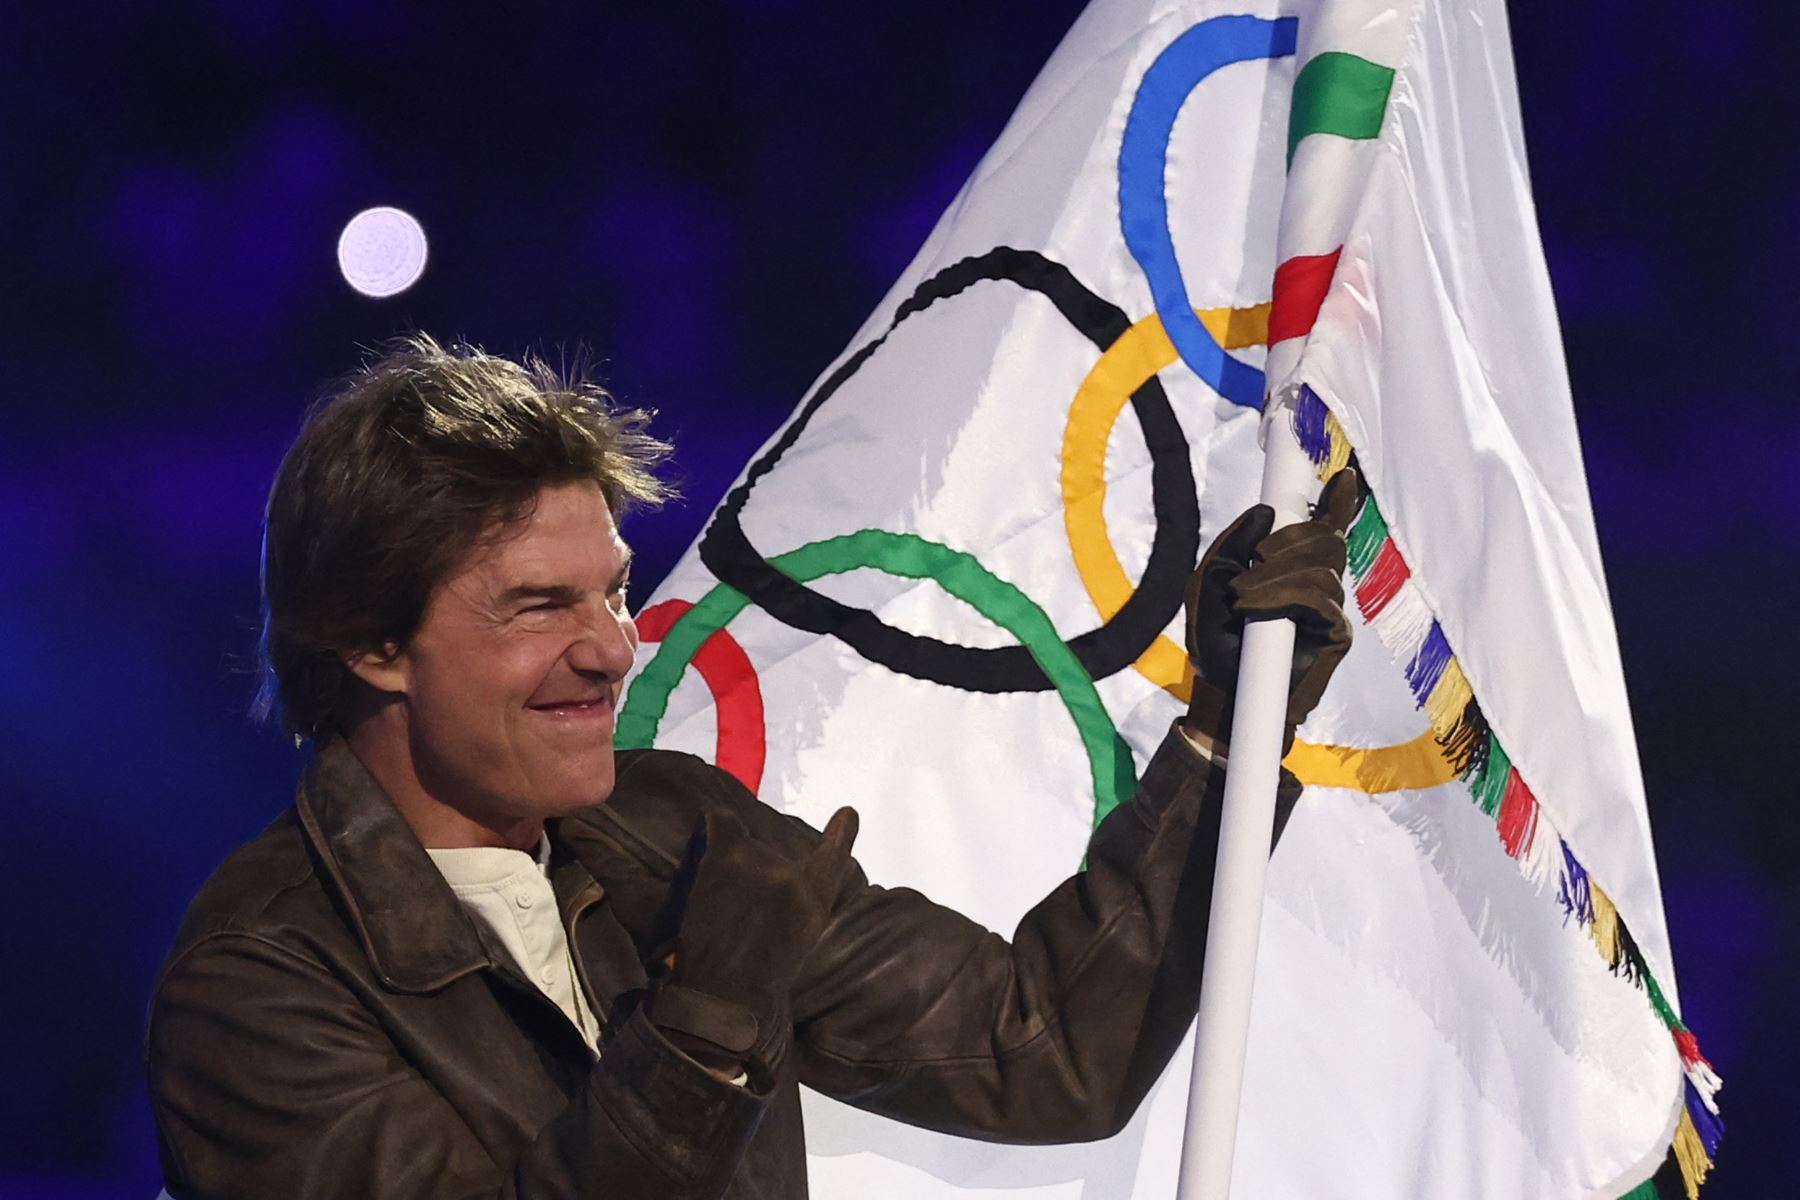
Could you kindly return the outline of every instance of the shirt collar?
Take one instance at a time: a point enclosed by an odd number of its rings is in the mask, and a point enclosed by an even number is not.
[[[547,834],[541,833],[537,846],[530,851],[488,846],[448,848],[426,847],[428,857],[453,888],[496,886],[525,874],[535,874],[541,881],[549,878],[549,846]]]

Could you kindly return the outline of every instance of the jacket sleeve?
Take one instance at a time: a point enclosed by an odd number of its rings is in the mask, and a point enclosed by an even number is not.
[[[1025,916],[1010,941],[909,889],[874,887],[858,868],[838,896],[833,915],[793,992],[794,1052],[801,1082],[854,1105],[914,1124],[966,1136],[1017,1142],[1066,1142],[1106,1137],[1126,1124],[1184,1035],[1197,1009],[1216,850],[1223,775],[1172,731],[1151,762],[1133,799],[1109,813],[1089,841],[1086,868],[1062,882]],[[632,761],[629,772],[646,777],[595,823],[647,865],[678,852],[695,804],[729,803],[759,835],[804,852],[817,836],[809,827],[762,804],[734,779],[685,756],[657,753]],[[1299,782],[1284,771],[1276,832],[1299,794]],[[651,911],[658,893],[620,904],[628,929],[632,910]]]
[[[345,983],[303,952],[258,934],[230,932],[206,936],[169,967],[153,1001],[147,1043],[148,1075],[169,1192],[177,1200],[256,1197],[483,1200],[621,1200],[721,1196],[764,1110],[765,1098],[715,1079],[674,1050],[638,1012],[623,1024],[577,1096],[549,1122],[515,1162],[496,1162],[443,1096],[410,1065]]]
[[[1086,868],[1058,885],[1023,918],[1010,941],[909,890],[867,886],[846,890],[794,1001],[800,1078],[810,1086],[860,1107],[940,1131],[1001,1141],[1062,1143],[1110,1136],[1127,1123],[1182,1039],[1197,1009],[1215,860],[1223,776],[1173,732],[1152,760],[1134,797],[1103,819],[1089,842]],[[1298,782],[1284,775],[1282,817],[1298,796]]]

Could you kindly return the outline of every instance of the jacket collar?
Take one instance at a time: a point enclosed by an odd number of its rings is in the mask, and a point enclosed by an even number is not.
[[[506,962],[505,952],[489,942],[461,905],[407,823],[344,740],[337,738],[319,747],[301,779],[295,807],[300,822],[316,852],[323,875],[336,892],[374,970],[385,986],[401,992],[433,992],[461,976]],[[566,919],[574,906],[594,899],[593,877],[556,850],[553,833],[552,880]]]

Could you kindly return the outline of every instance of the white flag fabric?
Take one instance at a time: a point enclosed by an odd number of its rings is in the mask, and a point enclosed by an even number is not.
[[[1525,165],[1502,3],[1094,0],[886,300],[738,481],[702,536],[639,615],[644,646],[620,716],[619,743],[691,750],[737,775],[766,802],[818,825],[844,802],[862,813],[858,857],[876,883],[912,886],[1003,933],[1080,862],[1088,832],[1129,790],[1187,696],[1179,601],[1201,547],[1257,497],[1260,409],[1272,395],[1326,474],[1355,457],[1370,491],[1349,538],[1357,641],[1287,763],[1308,786],[1270,867],[1233,1190],[1240,1197],[1694,1196],[1718,1137],[1715,1077],[1680,1019],[1629,714]],[[1188,1076],[1185,1047],[1124,1133],[1094,1146],[1004,1147],[912,1129],[807,1095],[812,1190],[821,1197],[1172,1197]]]

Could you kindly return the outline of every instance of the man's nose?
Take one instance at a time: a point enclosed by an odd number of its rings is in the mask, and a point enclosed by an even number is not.
[[[569,662],[574,669],[603,676],[616,681],[628,672],[634,659],[637,640],[634,622],[626,610],[603,603],[597,605],[584,624],[584,632],[569,649]]]

